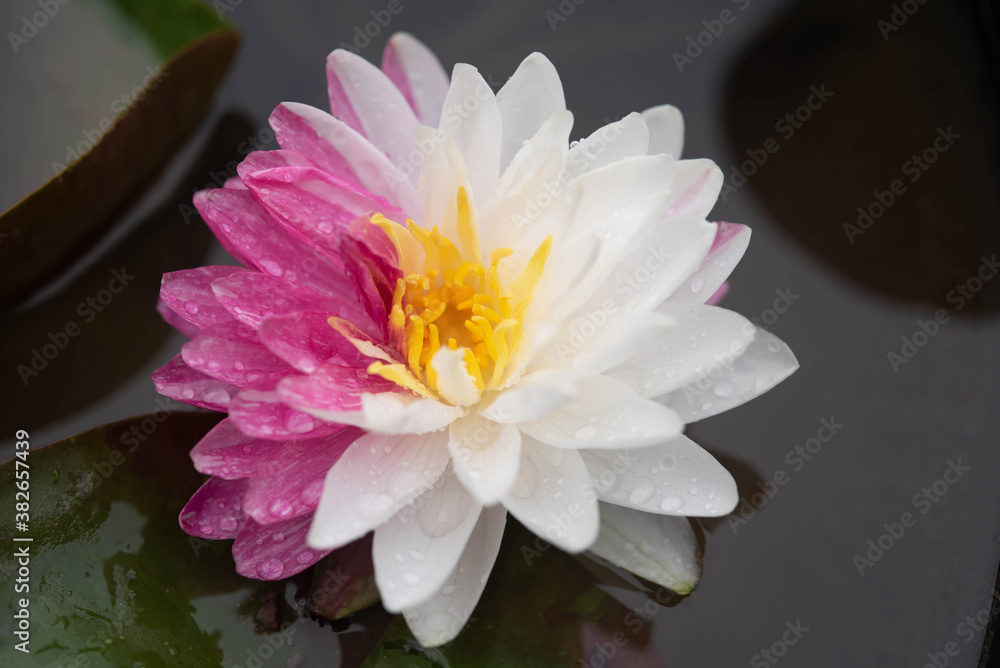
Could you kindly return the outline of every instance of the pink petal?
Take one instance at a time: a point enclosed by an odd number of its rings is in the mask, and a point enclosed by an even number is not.
[[[273,453],[250,479],[243,503],[243,509],[252,519],[261,524],[272,524],[312,512],[318,505],[327,471],[337,461],[348,446],[364,433],[360,429],[348,427],[335,434],[319,439],[299,441],[287,444]]]
[[[323,297],[308,289],[290,282],[283,278],[255,272],[245,272],[220,279],[212,284],[213,293],[220,304],[230,312],[236,319],[257,330],[266,318],[305,311],[325,311],[336,312],[342,304],[342,300],[334,297]]]
[[[303,240],[296,238],[275,221],[251,192],[232,189],[218,189],[207,192],[203,214],[221,229],[226,238],[260,270],[270,275],[279,276],[323,295],[351,295],[351,283],[337,268],[336,263]]]
[[[291,408],[280,401],[277,391],[251,390],[242,390],[235,395],[229,406],[229,417],[241,431],[250,436],[270,440],[299,440],[323,437],[341,430],[344,426],[315,419],[310,415]]]
[[[379,266],[394,286],[395,284],[394,276],[402,276],[402,272],[399,268],[399,254],[394,244],[380,227],[372,224],[362,217],[351,222],[348,232],[351,237],[364,245],[373,260],[377,262]]]
[[[208,539],[228,539],[235,538],[247,519],[242,509],[242,500],[249,483],[248,479],[228,480],[213,476],[197,490],[180,513],[179,520],[181,528],[188,534]]]
[[[729,293],[730,285],[728,282],[724,282],[706,302],[707,305],[715,305],[722,301],[722,299]]]
[[[192,325],[198,330],[232,320],[232,315],[218,303],[211,289],[212,280],[236,273],[246,273],[243,268],[231,266],[204,266],[196,268],[172,272],[164,274],[161,283],[160,300],[178,316]]]
[[[345,50],[339,49],[332,52],[327,59],[327,79],[332,113],[364,136],[368,137],[372,144],[383,152],[397,168],[402,167],[415,151],[415,131],[418,124],[415,114],[402,94],[382,71],[360,56]],[[410,182],[416,183],[415,169]]]
[[[724,179],[722,172],[713,161],[706,159],[692,159],[676,161],[674,179],[671,187],[672,193],[665,216],[695,215],[706,218],[717,201]]]
[[[346,367],[329,361],[310,375],[291,376],[284,379],[277,385],[277,392],[283,401],[292,405],[331,411],[350,411],[359,410],[361,406],[360,393],[373,393],[391,392],[399,389],[397,385],[377,375],[368,374],[365,368]]]
[[[303,373],[312,373],[324,362],[333,359],[346,366],[367,366],[368,360],[360,355],[355,346],[348,341],[327,323],[331,313],[305,312],[269,318],[265,320],[258,331],[258,335],[262,343],[273,353]]]
[[[179,331],[189,338],[193,338],[199,332],[199,328],[187,321],[176,313],[160,299],[158,299],[156,308],[167,324]]]
[[[269,119],[280,145],[284,148],[298,151],[334,177],[344,182],[357,183],[368,191],[384,197],[391,207],[385,214],[390,218],[401,220],[400,210],[419,223],[422,217],[423,205],[408,177],[391,163],[385,155],[346,123],[316,108],[296,103],[283,103],[276,108]],[[417,170],[416,166],[407,168],[415,174]]]
[[[231,177],[225,181],[224,186],[226,188],[246,190],[247,189],[238,176],[234,176],[236,177]]]
[[[290,577],[314,564],[333,550],[317,550],[307,547],[305,541],[311,519],[310,514],[274,524],[261,525],[249,518],[236,537],[232,550],[237,572],[245,577],[262,580],[276,580]]]
[[[744,225],[721,222],[714,223],[717,227],[716,235],[709,252],[697,270],[667,298],[668,302],[710,303],[742,257],[749,243],[751,230]]]
[[[163,395],[181,402],[215,411],[227,411],[231,396],[238,390],[235,386],[207,375],[188,366],[182,359],[182,355],[178,354],[168,363],[154,372],[152,377],[156,390]]]
[[[250,152],[238,166],[237,171],[244,186],[246,186],[243,174],[291,166],[303,166],[314,167],[315,165],[308,157],[296,151],[288,150],[260,150]]]
[[[209,193],[214,192],[214,189],[197,191],[193,198],[194,205],[204,221],[225,251],[238,261],[242,265],[249,268],[255,266],[253,262],[232,242],[222,228],[223,221],[227,226],[231,225],[229,221],[220,220],[219,216],[210,213],[209,200]],[[226,180],[226,188],[232,190],[248,190],[241,183],[239,188],[228,186],[236,177]]]
[[[245,161],[239,168],[242,179],[279,223],[302,239],[326,249],[332,258],[337,259],[340,251],[337,233],[346,231],[352,221],[362,216],[366,218],[372,213],[385,211],[388,207],[384,199],[376,198],[359,187],[338,179],[317,168],[293,166],[251,172],[251,166]]]
[[[450,81],[447,73],[433,52],[423,44],[407,33],[396,33],[388,41],[383,54],[381,68],[401,93],[416,113],[422,124],[437,127],[446,94],[448,90]]]
[[[272,386],[275,381],[290,370],[287,364],[260,344],[253,329],[238,321],[230,321],[201,331],[197,336],[182,347],[181,355],[187,365],[207,375],[240,387],[255,386]]]
[[[281,442],[258,439],[244,435],[229,418],[223,420],[204,436],[191,451],[191,457],[195,467],[199,472],[227,479],[247,478],[276,450],[282,446]]]

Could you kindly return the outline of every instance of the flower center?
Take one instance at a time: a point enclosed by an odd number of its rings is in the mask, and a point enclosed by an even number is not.
[[[465,369],[474,382],[477,394],[500,387],[523,336],[524,317],[543,271],[552,243],[551,236],[542,242],[518,277],[506,288],[501,284],[498,267],[502,260],[514,252],[509,248],[497,248],[490,253],[488,265],[482,264],[477,231],[473,223],[465,190],[460,187],[457,194],[457,226],[459,245],[441,233],[437,225],[426,231],[407,218],[405,230],[424,250],[425,259],[423,272],[412,273],[397,281],[389,321],[391,339],[405,355],[405,365],[375,362],[367,369],[421,395],[432,396],[442,393],[433,359],[443,347],[460,353]],[[398,235],[404,231],[397,224],[376,213],[370,221],[386,230],[399,248]]]

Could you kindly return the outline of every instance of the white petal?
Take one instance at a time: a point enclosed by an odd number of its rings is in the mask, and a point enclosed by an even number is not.
[[[357,54],[338,48],[330,54],[327,60],[328,83],[330,87],[331,107],[336,115],[338,109],[350,107],[360,126],[355,128],[369,138],[372,143],[386,154],[392,164],[406,173],[413,167],[407,163],[414,148],[414,131],[418,123],[415,114],[400,91],[379,68]],[[415,173],[411,178],[411,182],[415,182]],[[350,125],[351,120],[345,119]]]
[[[684,123],[683,116],[679,109],[671,105],[661,105],[643,111],[641,115],[648,127],[649,135],[649,154],[670,154],[676,159],[680,159],[684,143]]]
[[[641,397],[622,382],[605,376],[594,376],[577,382],[580,395],[539,419],[519,424],[521,431],[544,443],[561,448],[609,448],[613,449],[654,444],[679,435],[683,424],[674,412],[655,402]]]
[[[455,471],[459,479],[482,505],[493,505],[509,492],[517,477],[520,462],[521,442],[520,432],[513,424],[502,425],[478,416],[469,416],[451,424],[448,445]]]
[[[648,447],[616,451],[596,450],[581,452],[600,500],[649,512],[662,514],[707,517],[723,516],[732,511],[738,502],[738,491],[732,475],[706,451],[682,434],[664,443]]]
[[[577,318],[534,359],[531,369],[565,369],[570,378],[577,379],[600,374],[651,349],[671,333],[678,323],[674,316],[656,312],[637,312],[617,311],[610,314],[601,311]]]
[[[437,374],[437,389],[442,398],[456,406],[468,406],[479,402],[480,393],[475,384],[475,380],[468,371],[464,359],[464,349],[453,350],[445,347],[439,349],[430,362],[431,366]]]
[[[687,424],[725,411],[749,401],[770,389],[786,378],[798,368],[798,361],[785,343],[765,330],[758,329],[756,338],[744,354],[724,368],[718,368],[716,373],[700,376],[696,382],[657,398],[658,402],[671,407]]]
[[[498,554],[506,521],[506,511],[501,505],[483,510],[460,558],[451,575],[436,595],[423,603],[403,611],[404,618],[417,640],[425,647],[435,647],[448,642],[456,637],[465,625],[480,598]]]
[[[629,251],[618,257],[614,267],[577,311],[581,315],[616,309],[643,311],[651,310],[661,303],[701,266],[715,238],[716,226],[697,217],[686,216],[677,218],[650,221],[636,234]]]
[[[569,553],[578,553],[588,548],[596,538],[599,526],[599,517],[596,495],[592,487],[587,469],[578,453],[571,450],[560,450],[536,441],[528,436],[523,436],[520,468],[517,481],[509,494],[503,498],[503,505],[532,532]]]
[[[697,270],[666,299],[672,302],[686,302],[704,304],[716,292],[739,262],[748,246],[751,234],[751,229],[743,225],[728,223],[716,223],[717,230],[711,249]]]
[[[600,169],[591,171],[571,182],[559,195],[557,199],[568,213],[569,218],[563,238],[558,240],[560,244],[573,242],[587,235],[594,235],[601,241],[599,255],[573,289],[556,303],[555,317],[567,315],[580,307],[604,283],[626,251],[631,248],[639,233],[659,219],[669,198],[669,186],[673,169],[670,156],[641,156],[622,160]]]
[[[570,149],[567,155],[563,182],[567,183],[574,178],[582,174],[629,157],[646,155],[649,141],[649,133],[645,123],[638,113],[633,112],[621,120],[607,124]]]
[[[516,256],[505,258],[500,266],[502,280],[512,280],[517,274],[543,239],[550,234],[556,235],[564,226],[565,214],[561,208],[552,206],[559,187],[565,159],[568,149],[568,139],[572,124],[572,114],[565,109],[548,118],[503,172],[494,191],[482,208],[480,228],[483,240],[484,253],[500,247],[508,247],[515,251]]]
[[[528,141],[551,115],[566,108],[562,86],[556,69],[546,57],[538,53],[532,53],[521,64],[497,94],[497,100],[503,121],[502,138],[501,169],[505,168],[521,148],[524,141]]]
[[[384,606],[389,612],[396,613],[427,601],[445,584],[454,569],[479,518],[481,506],[464,487],[452,471],[446,471],[438,480],[433,489],[414,505],[403,509],[375,530],[373,546],[373,559],[376,583]]]
[[[541,417],[577,396],[580,392],[567,374],[544,370],[524,376],[513,388],[502,391],[490,405],[481,412],[483,416],[495,422],[516,424]]]
[[[501,125],[500,111],[491,88],[475,68],[465,64],[457,64],[454,69],[450,87],[444,102],[439,128],[454,139],[463,156],[473,193],[478,201],[485,202],[493,191],[499,177]]]
[[[621,507],[601,504],[601,527],[599,537],[591,549],[594,554],[630,572],[681,594],[691,593],[701,576],[698,541],[690,522],[684,518],[649,514]]]
[[[608,376],[621,380],[642,396],[649,398],[656,397],[693,383],[701,386],[723,373],[739,356],[744,354],[756,336],[757,328],[740,314],[719,307],[666,302],[657,310],[672,317],[678,322],[676,328],[660,340],[659,345],[646,350],[606,372]]]
[[[360,134],[342,121],[320,110],[305,104],[285,102],[269,118],[280,144],[284,131],[294,132],[293,123],[301,122],[316,134],[317,140],[328,144],[348,164],[363,186],[371,192],[384,197],[419,223],[422,219],[422,204],[414,187],[403,173],[393,165],[385,155]],[[308,142],[304,141],[295,148],[301,152],[308,148]]]
[[[398,32],[390,37],[383,54],[382,69],[398,88],[408,91],[419,120],[426,125],[437,126],[443,104],[449,85],[448,75],[433,52],[425,45],[408,33]]]
[[[713,161],[706,159],[679,160],[675,164],[675,171],[671,197],[666,213],[670,217],[688,215],[704,219],[712,210],[720,193],[724,180],[723,173]]]
[[[436,224],[444,236],[458,244],[461,242],[457,226],[457,193],[459,187],[463,187],[469,195],[469,202],[474,225],[478,227],[478,212],[475,197],[472,191],[462,153],[454,139],[438,130],[424,126],[417,126],[415,133],[419,151],[420,173],[417,190],[423,202],[423,220],[434,222],[427,225],[427,229]]]
[[[325,410],[307,406],[289,404],[295,408],[326,421],[356,426],[371,431],[386,434],[421,434],[441,430],[466,413],[467,409],[460,406],[449,406],[434,399],[417,397],[411,394],[385,392],[377,394],[365,393],[361,395],[361,409],[357,411],[337,411]]]
[[[376,434],[366,434],[353,443],[327,473],[322,493],[307,539],[308,544],[317,549],[336,548],[357,539],[384,522],[424,491],[431,488],[448,464],[447,435],[442,432],[424,435],[387,436]]]

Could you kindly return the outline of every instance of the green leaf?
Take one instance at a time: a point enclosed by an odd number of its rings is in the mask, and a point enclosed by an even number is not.
[[[434,649],[422,649],[409,631],[402,617],[397,617],[385,632],[379,646],[364,664],[365,668],[440,668],[450,666],[541,668],[583,665],[658,667],[664,665],[650,639],[648,618],[630,610],[602,590],[580,561],[541,541],[509,516],[504,541],[483,596],[464,630],[457,638],[446,646]],[[679,599],[663,590],[665,605],[675,605]],[[595,658],[602,654],[613,654],[614,661]]]
[[[292,593],[308,585],[308,575],[278,582],[259,582],[236,575],[229,541],[208,541],[188,536],[179,527],[177,517],[181,508],[204,479],[191,465],[187,451],[219,420],[217,415],[190,412],[160,413],[100,427],[60,442],[30,451],[26,458],[29,473],[30,517],[27,531],[17,531],[8,520],[0,531],[0,540],[6,546],[29,547],[30,590],[7,598],[6,620],[12,620],[17,598],[29,599],[31,654],[17,654],[17,666],[214,666],[253,665],[252,655],[270,665],[281,665],[302,652],[335,658],[340,652],[336,635],[299,615]],[[17,457],[0,466],[0,508],[15,510]],[[6,593],[14,591],[17,565],[8,557],[0,574],[0,585]],[[14,537],[32,537],[32,542],[13,542]],[[79,655],[89,661],[74,664]]]
[[[0,187],[0,208],[12,207],[0,216],[0,309],[9,308],[60,271],[85,250],[125,211],[154,179],[211,107],[212,95],[227,70],[238,44],[238,34],[199,0],[78,0],[68,3],[52,2],[53,12],[44,22],[31,18],[40,10],[37,3],[5,2],[0,9],[0,22],[15,29],[7,36],[14,51],[12,66],[3,75],[5,105],[0,106],[0,122],[8,130],[5,151],[18,158],[16,169],[8,170]]]

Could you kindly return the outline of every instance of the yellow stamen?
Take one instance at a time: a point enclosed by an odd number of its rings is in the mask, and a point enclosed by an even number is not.
[[[371,222],[383,228],[399,249],[408,240],[423,250],[424,268],[408,266],[394,287],[389,318],[390,348],[397,352],[389,353],[374,345],[369,338],[355,329],[349,331],[333,318],[330,323],[350,339],[359,350],[376,360],[369,368],[369,372],[388,379],[421,396],[439,397],[439,376],[430,364],[443,345],[461,353],[461,359],[479,391],[493,390],[503,386],[522,339],[525,315],[544,272],[552,244],[551,236],[543,240],[507,290],[501,282],[500,262],[514,253],[510,248],[498,248],[489,253],[489,263],[484,265],[475,217],[475,208],[464,188],[459,188],[456,196],[458,244],[444,236],[438,227],[422,228],[407,218],[405,228],[378,215],[371,216]]]
[[[465,348],[464,359],[468,371],[472,377],[477,388],[481,391],[485,390],[485,385],[483,381],[480,365],[476,357],[471,350]]]

